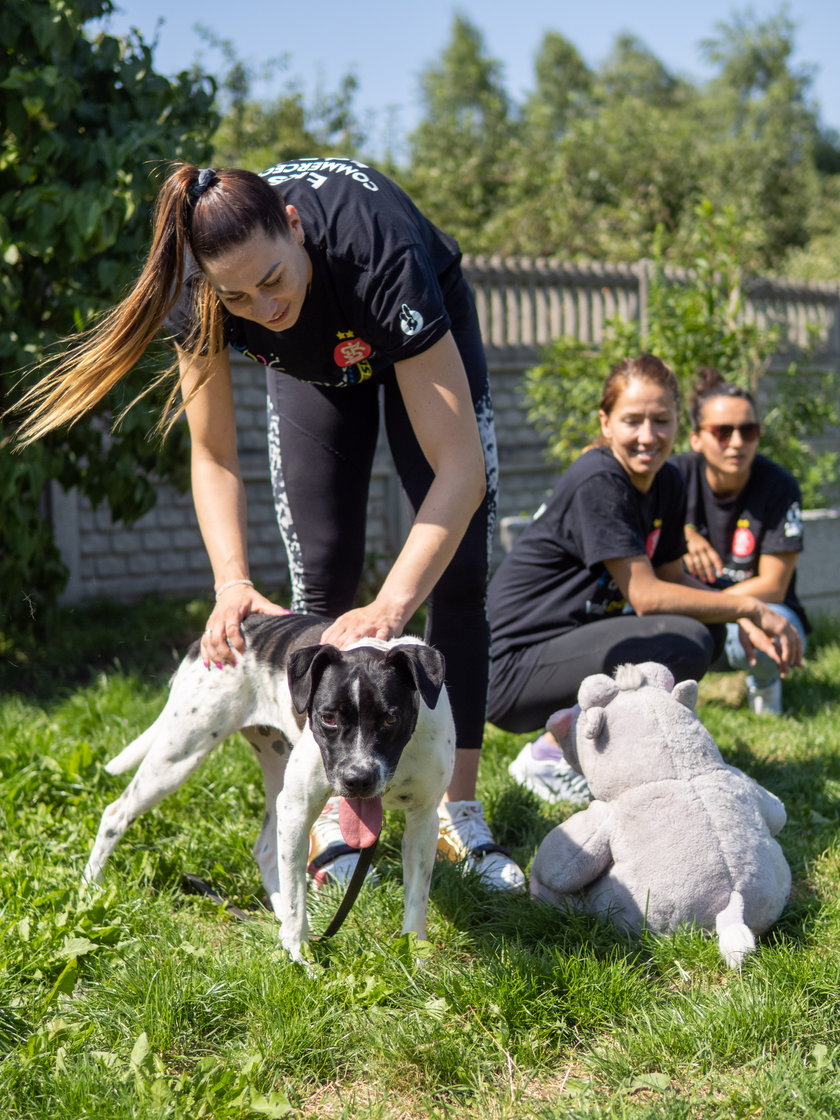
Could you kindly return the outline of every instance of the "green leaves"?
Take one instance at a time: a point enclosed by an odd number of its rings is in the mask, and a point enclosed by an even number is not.
[[[57,338],[89,324],[94,313],[115,304],[138,270],[148,236],[148,216],[157,186],[149,171],[181,156],[203,161],[215,123],[211,86],[200,73],[168,80],[155,73],[151,49],[137,36],[123,40],[99,33],[94,40],[84,33],[84,22],[112,10],[108,0],[6,0],[0,12],[0,113],[5,125],[0,148],[0,319],[6,328],[0,339],[0,415],[34,382],[19,372],[47,357]],[[120,397],[112,397],[68,432],[58,433],[21,454],[10,454],[13,432],[8,418],[0,419],[0,496],[4,512],[0,529],[0,612],[7,623],[23,632],[45,623],[66,578],[44,516],[51,479],[65,488],[77,485],[94,503],[107,502],[115,518],[131,521],[152,507],[156,496],[152,478],[185,477],[185,441],[181,433],[163,450],[147,440],[163,402],[159,391],[146,399],[122,431],[109,440],[102,437],[119,408],[149,384],[149,367],[130,375]]]

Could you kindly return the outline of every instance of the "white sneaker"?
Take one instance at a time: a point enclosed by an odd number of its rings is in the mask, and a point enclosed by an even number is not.
[[[768,714],[779,715],[782,711],[782,686],[781,679],[777,677],[769,686],[759,687],[752,678],[748,676],[747,683],[747,701],[749,710],[756,714]]]
[[[593,798],[586,779],[571,767],[560,748],[538,741],[527,743],[508,767],[509,774],[520,784],[548,803],[569,802],[576,804],[588,804]]]
[[[348,845],[343,837],[339,821],[340,798],[336,796],[330,798],[311,829],[309,856],[307,872],[316,889],[335,884],[345,886],[349,883],[359,858],[359,850]],[[373,868],[369,868],[364,882],[377,882]]]
[[[484,816],[483,804],[479,801],[442,802],[438,810],[440,824],[438,844],[438,850],[451,859],[461,861],[477,872],[486,886],[494,890],[520,892],[525,890],[526,880],[522,871],[505,850],[494,841]]]

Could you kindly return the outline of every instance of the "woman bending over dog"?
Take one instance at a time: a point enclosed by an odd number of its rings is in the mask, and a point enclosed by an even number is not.
[[[460,750],[441,818],[441,847],[474,867],[490,887],[521,890],[523,873],[492,841],[475,788],[485,709],[489,636],[484,604],[498,471],[487,370],[471,293],[461,272],[458,244],[425,218],[396,184],[370,167],[339,159],[290,161],[262,173],[177,165],[158,194],[152,248],[132,293],[69,351],[30,395],[22,439],[31,440],[82,415],[131,369],[163,326],[176,344],[181,396],[192,439],[192,490],[198,521],[214,575],[217,600],[200,643],[207,666],[234,666],[245,645],[239,624],[249,612],[278,613],[284,610],[257,593],[249,576],[245,496],[238,458],[229,350],[234,349],[266,367],[269,455],[278,522],[288,558],[293,609],[336,618],[323,640],[342,648],[359,639],[397,637],[421,602],[428,603],[427,640],[443,653]],[[364,562],[366,507],[382,399],[395,466],[416,515],[406,541],[373,601],[352,609]],[[319,878],[347,878],[357,858],[345,851],[323,852],[339,839],[336,805],[330,804],[315,828]]]

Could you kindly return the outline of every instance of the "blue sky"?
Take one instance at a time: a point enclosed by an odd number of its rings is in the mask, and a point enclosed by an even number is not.
[[[275,91],[290,77],[296,77],[309,94],[319,87],[334,90],[339,76],[351,69],[361,82],[356,107],[369,114],[374,137],[383,134],[389,110],[399,129],[407,132],[417,121],[419,74],[438,59],[449,38],[454,12],[462,12],[482,30],[488,52],[503,64],[506,88],[517,99],[531,88],[534,56],[544,33],[551,29],[565,35],[593,67],[605,58],[617,33],[628,30],[642,39],[672,71],[700,81],[709,76],[698,43],[714,33],[716,22],[749,10],[761,18],[780,12],[780,3],[758,0],[745,4],[709,0],[691,4],[673,0],[513,0],[504,4],[486,0],[419,0],[412,5],[396,0],[312,0],[283,5],[276,0],[201,0],[198,4],[168,0],[118,0],[118,9],[106,26],[118,35],[135,26],[150,41],[160,18],[164,20],[157,32],[156,70],[168,74],[189,66],[198,55],[211,71],[220,60],[193,29],[199,22],[233,43],[240,58],[256,65],[287,54],[289,63],[276,82]],[[813,89],[824,123],[840,129],[840,4],[835,0],[791,0],[786,9],[797,26],[795,62],[816,67]]]

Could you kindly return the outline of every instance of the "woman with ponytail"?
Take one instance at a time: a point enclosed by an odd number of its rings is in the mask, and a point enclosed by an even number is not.
[[[690,401],[692,451],[672,457],[686,484],[687,494],[685,570],[727,596],[746,594],[755,595],[798,630],[803,643],[810,624],[795,589],[795,569],[803,544],[800,488],[793,475],[757,452],[761,428],[754,400],[749,392],[724,378],[716,369],[700,368]],[[724,654],[728,668],[747,669],[747,701],[752,712],[779,715],[782,705],[782,686],[777,662],[760,651],[750,665],[736,626],[729,624]]]
[[[157,198],[152,247],[138,281],[127,298],[77,341],[23,403],[29,410],[20,435],[25,442],[79,418],[130,370],[162,327],[177,346],[177,377],[160,429],[185,411],[192,441],[192,488],[197,517],[214,575],[216,600],[200,645],[207,666],[234,667],[244,645],[239,623],[249,612],[283,612],[255,590],[248,569],[245,493],[238,461],[229,351],[235,350],[266,367],[269,457],[278,522],[289,562],[293,608],[337,618],[323,639],[342,648],[361,638],[398,636],[421,602],[428,606],[427,639],[444,653],[459,746],[449,799],[441,808],[442,846],[474,867],[491,887],[521,889],[523,874],[494,844],[474,793],[485,709],[489,638],[484,603],[497,471],[489,381],[472,296],[462,274],[458,244],[431,224],[396,184],[371,168],[347,159],[289,161],[263,173],[176,165]],[[367,499],[381,404],[397,471],[415,515],[406,541],[372,603],[352,608],[364,561]],[[337,816],[328,805],[317,847],[332,841]],[[339,856],[328,867],[334,877],[345,877],[356,857]]]

